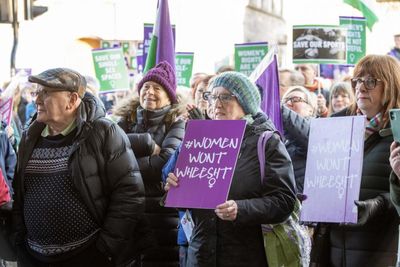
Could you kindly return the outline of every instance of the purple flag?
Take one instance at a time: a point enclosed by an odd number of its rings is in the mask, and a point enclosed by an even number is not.
[[[172,27],[170,22],[168,2],[167,0],[159,0],[158,3],[157,19],[155,24],[148,54],[146,59],[146,63],[145,67],[144,72],[145,73],[156,65],[162,61],[167,61],[173,68],[175,71],[175,55],[174,40],[172,31]]]
[[[279,85],[279,81],[277,61],[276,55],[275,48],[272,48],[266,55],[257,67],[250,76],[249,78],[262,88],[262,95],[261,110],[266,114],[267,114],[272,121],[279,132],[283,135],[283,126],[282,122],[280,106]]]

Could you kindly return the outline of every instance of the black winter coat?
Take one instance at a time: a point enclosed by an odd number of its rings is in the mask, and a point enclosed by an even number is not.
[[[363,226],[342,226],[335,224],[330,225],[330,265],[335,266],[369,266],[374,267],[391,266],[395,266],[397,253],[398,231],[398,216],[389,196],[389,178],[391,171],[391,167],[389,161],[390,145],[393,141],[392,135],[384,135],[385,129],[370,136],[364,143],[364,156],[361,182],[360,195],[359,199],[364,200],[373,198],[379,195],[385,199],[385,205],[381,207],[380,215],[370,220]],[[335,116],[344,116],[348,115],[347,109],[332,115]]]
[[[129,141],[122,129],[110,120],[104,118],[104,108],[99,104],[99,100],[87,92],[78,110],[77,125],[77,131],[69,161],[69,170],[75,186],[91,214],[101,228],[95,245],[99,250],[112,259],[116,266],[125,266],[137,256],[142,234],[138,223],[142,218],[144,210],[144,188],[143,183],[136,159],[130,147]],[[24,173],[26,165],[45,124],[35,121],[23,135],[19,148],[19,155],[14,182],[15,200],[13,210],[14,223],[17,232],[16,245],[23,245],[26,233],[23,216],[24,194]]]
[[[161,177],[161,172],[163,167],[170,157],[176,150],[183,139],[185,128],[185,121],[175,119],[181,115],[183,110],[181,105],[167,106],[159,110],[154,111],[144,110],[139,104],[138,99],[132,99],[123,109],[116,113],[123,117],[119,124],[127,134],[134,152],[137,157],[145,188],[146,202],[145,216],[154,234],[152,240],[152,242],[156,247],[146,252],[143,257],[142,262],[142,266],[178,266],[178,257],[179,253],[177,243],[178,212],[174,209],[160,206],[160,200],[165,193],[163,187]],[[162,149],[158,155],[151,155],[156,144]]]
[[[306,165],[307,156],[310,125],[311,120],[308,118],[304,118],[295,112],[291,110],[285,106],[282,106],[282,117],[285,139],[285,146],[287,150],[292,161],[294,172],[296,184],[297,193],[302,193],[304,188],[304,181]]]
[[[284,145],[277,134],[273,135],[267,143],[265,154],[265,173],[266,177],[263,184],[261,183],[260,170],[257,152],[257,143],[259,136],[263,131],[275,129],[270,121],[263,114],[259,112],[254,123],[246,128],[229,193],[228,200],[235,200],[238,206],[238,212],[236,220],[232,222],[220,220],[215,214],[213,210],[193,209],[192,214],[195,226],[189,245],[188,256],[188,266],[220,267],[225,266],[241,266],[263,267],[267,265],[261,228],[261,224],[279,223],[285,220],[293,210],[295,201],[295,185],[291,161]]]

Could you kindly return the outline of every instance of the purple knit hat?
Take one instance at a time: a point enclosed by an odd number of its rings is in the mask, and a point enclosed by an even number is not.
[[[167,93],[172,103],[177,103],[176,90],[176,79],[175,72],[171,66],[167,61],[162,61],[153,68],[149,70],[138,84],[138,91],[139,95],[142,87],[145,82],[150,81],[160,84]]]

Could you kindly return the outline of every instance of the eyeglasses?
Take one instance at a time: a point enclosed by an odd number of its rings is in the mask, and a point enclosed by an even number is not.
[[[224,94],[216,95],[212,94],[209,92],[205,92],[203,95],[203,99],[207,101],[208,101],[209,104],[213,104],[215,103],[217,99],[219,99],[221,103],[225,104],[229,102],[235,98],[235,95],[231,94]]]
[[[365,79],[363,78],[352,78],[351,80],[351,84],[354,89],[356,88],[356,87],[359,83],[363,83],[366,90],[372,90],[376,87],[377,83],[377,82],[381,82],[382,80],[370,77],[369,77]]]
[[[292,102],[290,103],[292,104],[301,102],[308,103],[306,100],[301,97],[295,96],[287,98],[284,99],[284,103]]]
[[[211,93],[210,91],[206,91],[202,93],[202,96],[203,100],[208,101],[208,96],[212,94]]]
[[[59,92],[64,92],[62,91],[71,92],[68,90],[53,90],[43,89],[39,89],[35,91],[33,91],[30,93],[32,97],[39,97],[39,96],[44,99],[45,98],[46,98],[52,94],[50,93]]]
[[[33,91],[30,93],[32,97],[36,97],[40,96],[44,98],[47,98],[45,97],[49,96],[49,91],[45,89],[39,89],[35,91]]]

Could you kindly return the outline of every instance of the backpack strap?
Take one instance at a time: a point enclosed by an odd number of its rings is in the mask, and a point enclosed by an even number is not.
[[[270,138],[271,138],[274,133],[278,133],[280,136],[280,133],[276,131],[271,131],[267,130],[260,134],[257,145],[257,152],[259,161],[261,178],[261,181],[262,183],[265,177],[265,152],[266,144]]]

